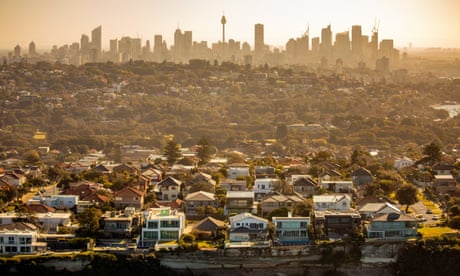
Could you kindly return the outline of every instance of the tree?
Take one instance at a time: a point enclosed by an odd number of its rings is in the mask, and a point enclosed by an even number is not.
[[[197,156],[199,159],[199,163],[200,165],[208,163],[211,157],[211,147],[209,141],[206,137],[202,137],[198,142]]]
[[[168,141],[164,149],[164,153],[162,153],[166,156],[168,163],[170,166],[174,164],[181,156],[180,147],[173,139]]]
[[[407,213],[409,205],[411,205],[417,202],[418,202],[417,194],[417,190],[413,185],[409,184],[403,184],[396,192],[396,198],[399,202],[401,204],[405,204],[406,206],[405,212]]]
[[[434,161],[439,161],[441,157],[441,151],[439,145],[438,145],[433,142],[428,145],[425,146],[423,150],[423,154],[427,155],[429,160]]]
[[[102,215],[102,214],[101,210],[97,209],[98,208],[91,207],[82,212],[78,217],[78,220],[80,224],[80,228],[78,232],[79,232],[81,236],[85,236],[94,237],[97,233],[99,229],[99,220]]]
[[[36,164],[40,161],[40,157],[39,153],[35,150],[30,150],[25,153],[24,152],[23,159],[29,164]]]

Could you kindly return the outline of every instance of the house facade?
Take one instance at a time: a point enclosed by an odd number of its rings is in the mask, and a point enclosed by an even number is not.
[[[227,191],[226,196],[226,203],[224,209],[224,213],[225,215],[245,213],[245,212],[252,213],[257,213],[257,206],[254,199],[254,191]]]
[[[171,176],[169,176],[156,184],[154,190],[156,194],[158,200],[165,201],[173,200],[177,198],[179,194],[182,187],[182,182],[178,180]]]
[[[304,197],[297,193],[285,194],[280,193],[282,192],[271,192],[266,194],[260,204],[262,205],[262,214],[265,215],[279,208],[285,207],[289,210],[293,210],[296,205],[301,203],[305,201]]]
[[[351,181],[340,180],[334,181],[330,181],[320,180],[320,186],[324,189],[331,192],[336,193],[351,193],[353,189],[353,182]]]
[[[457,184],[455,179],[454,178],[451,174],[447,174],[445,175],[435,175],[434,178],[433,185],[435,189],[437,192],[442,194],[455,192],[457,189]]]
[[[374,217],[372,221],[367,225],[366,230],[367,234],[367,238],[372,239],[395,240],[406,239],[416,237],[417,233],[417,219],[414,217],[406,214],[398,213],[390,213],[388,214],[381,214]]]
[[[292,174],[290,183],[292,186],[294,191],[302,195],[303,197],[308,198],[314,195],[316,192],[318,184],[308,175],[293,175]]]
[[[359,212],[351,210],[347,211],[328,211],[314,211],[314,224],[315,234],[317,238],[340,239],[349,236],[353,235],[358,229],[361,224],[361,217]]]
[[[310,217],[273,217],[272,219],[275,229],[275,237],[276,241],[284,245],[293,244],[304,244],[309,242],[308,229],[309,224],[310,225]]]
[[[243,213],[236,215],[229,218],[230,226],[229,234],[229,238],[230,242],[245,242],[266,241],[268,232],[267,226],[268,224],[268,220],[249,213]]]
[[[319,195],[313,196],[313,209],[318,211],[333,210],[346,211],[350,210],[351,202],[351,197],[347,194],[333,194],[331,195]]]
[[[126,207],[124,212],[114,211],[108,211],[102,216],[100,225],[103,230],[103,236],[107,238],[131,238],[134,230],[140,223],[140,213],[136,212],[134,207]]]
[[[264,195],[272,191],[277,187],[280,187],[281,183],[280,179],[274,178],[260,178],[255,180],[254,187],[254,192],[255,200],[257,201],[261,201]]]
[[[9,224],[0,224],[0,254],[3,255],[28,254],[34,254],[46,250],[46,243],[42,242],[38,242],[39,233],[39,229],[35,226],[31,224],[27,223],[13,223]]]
[[[147,210],[144,214],[144,223],[141,232],[140,240],[138,245],[141,247],[149,247],[153,246],[158,242],[179,240],[185,229],[185,214],[172,209],[168,207],[162,208],[154,208]]]
[[[127,186],[122,189],[114,194],[114,198],[113,200],[115,209],[116,208],[118,208],[133,207],[139,210],[143,209],[144,201],[144,192],[138,190],[132,187]]]
[[[211,207],[216,210],[217,206],[217,200],[215,194],[207,192],[202,191],[198,191],[187,195],[184,200],[185,202],[185,211],[187,218],[201,218],[207,215],[209,212],[208,208]]]

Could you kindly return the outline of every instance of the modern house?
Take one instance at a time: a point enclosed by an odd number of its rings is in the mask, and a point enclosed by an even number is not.
[[[273,217],[272,222],[275,228],[275,237],[276,241],[283,245],[294,244],[304,244],[309,242],[308,229],[309,224],[310,225],[310,217],[290,217]]]
[[[185,202],[185,211],[187,218],[201,218],[207,215],[211,215],[208,210],[211,206],[214,210],[218,207],[217,204],[217,200],[215,195],[216,194],[202,191],[198,191],[187,195],[184,200]]]
[[[19,223],[4,224],[0,224],[0,255],[27,254],[33,254],[41,252],[46,250],[47,245],[43,242],[38,242],[39,233],[39,229],[35,226],[29,223],[17,222]]]
[[[341,239],[345,237],[350,236],[356,231],[361,224],[361,217],[359,212],[351,210],[346,211],[342,211],[338,210],[332,211],[326,210],[328,211],[314,211],[314,224],[315,234],[317,238]]]
[[[217,236],[219,234],[216,232],[223,230],[227,230],[228,226],[224,221],[219,220],[212,217],[206,217],[201,220],[195,224],[194,225],[192,231],[198,239],[211,239]]]
[[[71,226],[71,217],[72,213],[70,212],[57,212],[53,213],[37,213],[33,215],[38,219],[38,220],[42,226],[41,231],[41,232],[46,233],[56,233],[58,232],[60,227],[64,226],[67,227]]]
[[[255,214],[257,211],[257,206],[254,200],[254,191],[227,191],[226,196],[226,203],[224,209],[224,215],[238,214],[247,212]]]
[[[249,213],[243,213],[236,215],[229,218],[230,225],[229,236],[230,243],[235,242],[247,242],[266,241],[268,233],[268,220]]]
[[[386,214],[380,214],[374,217],[370,223],[371,224],[366,225],[367,238],[372,239],[397,240],[406,239],[416,237],[417,233],[417,219],[414,217],[406,214],[400,213],[390,213]]]
[[[152,247],[158,242],[179,240],[185,229],[185,214],[167,207],[162,208],[154,208],[144,211],[144,223],[141,232],[141,234],[138,245],[140,247]]]
[[[104,214],[101,219],[100,227],[103,231],[103,236],[109,238],[131,238],[134,230],[138,226],[140,225],[141,220],[140,213],[136,212],[134,207],[126,207],[124,212],[114,211],[109,211]]]
[[[249,170],[249,166],[246,164],[230,164],[228,170],[228,177],[232,179],[243,179],[249,176],[250,176]]]
[[[333,194],[331,195],[317,195],[313,196],[313,209],[318,211],[333,210],[346,211],[350,210],[351,202],[351,197],[347,194]]]

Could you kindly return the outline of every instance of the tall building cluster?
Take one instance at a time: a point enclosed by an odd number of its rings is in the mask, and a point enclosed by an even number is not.
[[[186,64],[192,59],[201,59],[213,62],[230,62],[247,65],[259,65],[268,64],[273,66],[286,65],[319,64],[321,68],[356,67],[365,67],[368,63],[370,68],[375,64],[377,70],[389,71],[389,64],[396,64],[400,56],[398,50],[394,48],[393,39],[384,39],[379,42],[378,27],[373,27],[371,36],[363,35],[361,25],[353,25],[350,30],[335,33],[334,37],[331,24],[321,29],[321,36],[310,38],[309,29],[299,37],[289,39],[286,43],[284,49],[272,48],[265,44],[264,31],[264,25],[260,23],[254,24],[254,42],[252,46],[248,43],[226,38],[226,32],[227,18],[223,15],[220,20],[222,28],[222,40],[214,43],[209,47],[207,41],[193,41],[192,31],[183,31],[177,27],[174,33],[174,44],[168,47],[161,34],[154,34],[152,47],[149,39],[144,42],[139,38],[134,38],[126,36],[109,40],[109,49],[104,50],[102,46],[102,26],[97,27],[91,31],[91,37],[85,34],[81,35],[80,41],[71,44],[58,47],[54,46],[49,54],[39,55],[34,42],[30,42],[28,54],[23,54],[18,44],[3,61],[8,62],[22,61],[33,62],[40,60],[46,60],[71,64],[78,66],[90,62],[127,62],[133,60],[140,60],[160,62],[167,61]]]

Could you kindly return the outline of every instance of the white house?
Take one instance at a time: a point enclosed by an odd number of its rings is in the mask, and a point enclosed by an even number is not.
[[[64,226],[71,226],[71,217],[72,213],[70,212],[61,213],[61,212],[52,213],[48,212],[49,213],[38,213],[34,214],[34,215],[43,226],[42,230],[43,232],[56,233],[59,229],[59,227]]]
[[[314,210],[320,211],[331,210],[346,211],[350,210],[351,202],[351,197],[347,194],[334,194],[330,195],[314,195],[313,198],[313,206]]]
[[[37,197],[37,196],[32,199],[31,198],[31,202],[39,200],[40,202],[57,209],[70,209],[74,207],[78,204],[79,199],[79,195],[50,195],[52,196],[41,197]]]
[[[144,226],[142,227],[140,240],[138,245],[141,247],[149,247],[153,246],[157,242],[179,240],[185,228],[185,213],[174,210],[169,207],[165,207],[163,208],[153,208],[149,209],[144,212]]]
[[[403,158],[399,158],[395,159],[394,164],[394,168],[396,169],[400,169],[405,167],[409,167],[413,165],[414,163],[415,162],[411,159],[407,157],[401,157]]]
[[[279,179],[273,178],[260,178],[255,180],[254,188],[255,200],[258,201],[262,200],[263,196],[271,191],[276,187],[278,187],[281,185],[281,181]]]
[[[387,202],[381,202],[377,203],[368,203],[364,205],[358,210],[360,214],[363,218],[372,218],[376,216],[376,215],[383,214],[395,213],[399,214],[402,212],[399,208],[392,204]]]
[[[246,167],[229,167],[228,172],[228,176],[229,178],[234,179],[244,178],[250,175],[248,166],[244,166]]]
[[[38,242],[39,230],[36,226],[28,223],[21,223],[1,224],[0,227],[0,255],[17,254],[32,254],[40,252],[46,249],[47,244],[43,242]]]
[[[267,240],[267,230],[268,220],[254,215],[250,213],[242,213],[236,215],[229,218],[230,225],[229,238],[230,242],[240,242],[259,241],[263,241]]]

